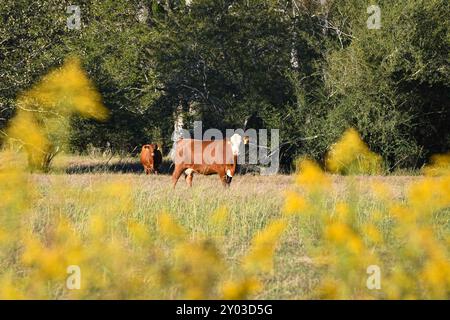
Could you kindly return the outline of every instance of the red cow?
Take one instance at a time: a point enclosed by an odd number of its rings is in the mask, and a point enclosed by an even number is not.
[[[157,174],[158,173],[158,169],[161,164],[162,160],[162,155],[159,149],[158,148],[157,144],[147,144],[143,146],[142,146],[140,158],[142,166],[143,165],[145,173],[148,175],[148,174],[153,173]]]
[[[176,142],[174,147],[175,151],[173,158],[175,164],[175,168],[172,177],[174,189],[181,174],[185,174],[188,185],[192,187],[193,174],[196,173],[207,175],[218,174],[221,181],[224,186],[229,186],[236,170],[237,160],[239,153],[239,147],[243,137],[235,133],[229,140],[221,140],[207,141],[187,139],[182,139]]]

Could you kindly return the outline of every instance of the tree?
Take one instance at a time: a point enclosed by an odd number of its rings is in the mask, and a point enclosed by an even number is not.
[[[445,1],[433,1],[407,0],[394,2],[381,0],[382,26],[380,30],[368,30],[364,18],[357,18],[352,24],[351,43],[343,49],[332,52],[327,58],[328,65],[326,76],[331,105],[331,109],[328,113],[329,122],[338,127],[337,131],[343,131],[349,126],[356,126],[373,149],[382,154],[392,168],[400,166],[414,167],[423,162],[429,154],[449,149],[449,129],[447,124],[449,115],[449,100],[448,45],[446,45],[449,24],[445,16]],[[366,2],[359,7],[360,12],[365,9]]]
[[[166,0],[109,0],[79,1],[81,12],[81,29],[69,30],[66,25],[68,1],[1,1],[2,19],[0,26],[0,131],[17,110],[16,98],[51,69],[61,65],[66,56],[75,54],[102,95],[105,104],[111,111],[110,121],[102,123],[77,117],[71,120],[71,151],[83,152],[91,144],[97,147],[111,146],[115,151],[130,152],[139,145],[150,141],[162,143],[168,151],[175,116],[181,112],[187,129],[191,127],[194,120],[202,120],[205,128],[213,127],[221,129],[242,127],[249,116],[257,116],[269,128],[280,128],[282,162],[288,166],[300,155],[322,160],[329,147],[349,126],[357,129],[372,150],[381,154],[391,168],[420,166],[430,154],[447,151],[450,144],[449,123],[448,20],[445,16],[447,9],[445,0],[377,0],[381,12],[381,29],[367,29],[369,1],[329,0],[323,2],[311,0],[194,0],[187,6],[186,1]]]
[[[61,64],[67,52],[63,42],[66,20],[65,16],[66,8],[63,2],[54,0],[46,1],[39,0],[35,1],[20,0],[16,1],[7,0],[0,2],[1,21],[0,27],[0,129],[3,133],[8,120],[12,117],[15,111],[15,100],[22,91],[28,89],[40,77],[54,67]]]

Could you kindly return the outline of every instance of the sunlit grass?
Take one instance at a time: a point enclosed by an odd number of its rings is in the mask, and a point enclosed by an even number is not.
[[[380,185],[388,186],[392,197],[386,196],[386,201],[406,202],[407,187],[421,178],[403,177],[348,177],[330,176],[330,191],[325,197],[316,194],[313,202],[304,186],[293,187],[295,179],[291,176],[260,177],[256,176],[237,176],[229,190],[223,190],[215,177],[196,177],[196,184],[192,190],[181,184],[174,192],[170,186],[170,176],[164,175],[147,177],[143,175],[127,174],[100,173],[96,174],[33,174],[26,179],[32,188],[34,205],[29,209],[21,226],[32,230],[36,238],[45,239],[48,246],[58,239],[53,236],[55,226],[61,218],[72,226],[70,230],[81,238],[87,251],[92,251],[97,258],[87,263],[89,274],[94,270],[105,276],[105,272],[113,277],[101,286],[98,278],[82,278],[82,286],[97,288],[79,292],[67,290],[65,286],[66,270],[57,278],[43,278],[41,284],[49,291],[33,293],[30,297],[57,298],[105,298],[109,297],[138,298],[184,298],[182,285],[175,281],[163,290],[152,287],[149,278],[127,279],[121,270],[151,270],[156,264],[171,265],[173,242],[160,234],[159,221],[160,215],[165,212],[185,230],[185,237],[193,241],[212,240],[229,271],[215,287],[215,297],[220,297],[220,286],[232,297],[237,292],[246,293],[241,297],[272,298],[313,298],[328,271],[324,267],[323,261],[327,261],[325,247],[320,241],[321,228],[320,219],[329,215],[345,215],[348,206],[356,217],[357,225],[374,224],[378,231],[385,236],[383,246],[376,247],[382,254],[389,257],[402,247],[392,233],[395,225],[393,217],[385,214],[389,206],[376,195],[384,192]],[[285,192],[290,188],[307,199],[310,207],[309,215],[294,213],[287,217],[289,222],[276,248],[272,273],[242,278],[241,265],[251,248],[252,238],[260,232],[271,222],[280,218],[285,204]],[[15,285],[36,279],[27,277],[30,270],[42,268],[35,265],[23,266],[20,257],[24,245],[16,234],[12,236],[18,246],[15,255],[8,255],[4,262],[8,267],[1,273]],[[433,221],[436,233],[442,236],[448,234],[449,227],[444,213]],[[113,235],[116,240],[120,240],[128,249],[115,252],[113,248],[105,250]],[[126,194],[132,199],[127,205],[115,203],[115,192]],[[65,240],[57,246],[63,255],[70,254],[70,245]],[[116,263],[106,256],[114,255],[128,262]],[[92,232],[105,233],[102,242],[99,236],[93,237]],[[359,270],[360,278],[368,277],[365,270]],[[222,225],[220,216],[226,216],[226,223]],[[114,277],[121,281],[122,285],[114,284]],[[117,190],[109,188],[110,184],[117,185]],[[400,259],[395,258],[391,263],[395,265]],[[381,190],[374,192],[372,185]],[[112,212],[111,208],[118,208],[116,213]],[[132,282],[135,289],[127,288],[132,285],[128,281]],[[366,290],[364,282],[360,290]],[[350,281],[348,286],[356,286]],[[321,213],[322,208],[329,210]],[[32,292],[27,289],[24,294]]]

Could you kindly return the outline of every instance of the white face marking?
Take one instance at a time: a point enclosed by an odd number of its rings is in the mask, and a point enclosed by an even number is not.
[[[242,137],[238,134],[235,133],[230,139],[231,143],[231,147],[232,149],[233,155],[239,155],[239,148],[242,141]]]
[[[231,171],[229,168],[226,172],[227,176],[231,178],[233,177],[231,173]]]
[[[186,169],[185,172],[186,175],[190,175],[195,171],[193,169],[189,168],[190,169]]]

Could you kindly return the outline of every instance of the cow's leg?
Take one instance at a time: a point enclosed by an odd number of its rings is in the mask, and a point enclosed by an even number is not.
[[[181,166],[175,166],[174,173],[173,171],[172,177],[173,187],[174,189],[176,185],[179,178],[180,178],[181,174],[183,174],[184,170]]]
[[[150,171],[147,167],[144,167],[145,174],[148,175],[149,175]]]
[[[223,173],[219,173],[219,177],[221,181],[223,186],[226,187],[227,185],[227,176]]]
[[[193,173],[191,173],[186,176],[186,181],[189,187],[192,187],[193,175]]]
[[[225,175],[224,178],[224,182],[225,182],[224,186],[226,187],[230,187],[231,182],[232,178],[232,177],[227,176],[229,175]]]
[[[192,187],[192,183],[194,171],[192,168],[188,168],[190,169],[186,169],[184,172],[186,176],[185,175],[185,179],[189,187]]]

